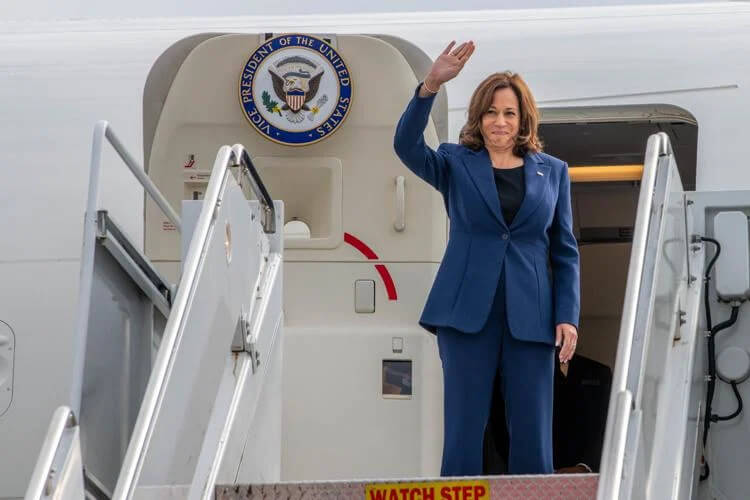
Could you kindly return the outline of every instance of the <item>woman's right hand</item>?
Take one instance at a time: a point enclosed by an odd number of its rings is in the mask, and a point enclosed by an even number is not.
[[[455,41],[452,41],[434,62],[428,74],[424,80],[427,87],[436,92],[442,84],[449,81],[457,76],[474,51],[475,47],[473,41],[464,42],[454,49]]]

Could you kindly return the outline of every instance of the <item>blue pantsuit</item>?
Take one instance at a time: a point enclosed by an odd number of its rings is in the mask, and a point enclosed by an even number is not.
[[[473,336],[448,327],[439,327],[437,337],[443,369],[444,383],[444,450],[441,471],[442,476],[480,475],[482,471],[482,445],[493,393],[493,382],[501,385],[506,407],[506,418],[510,439],[508,472],[512,474],[553,473],[552,446],[552,417],[554,362],[554,347],[546,343],[519,341],[510,334],[505,317],[504,295],[505,291],[504,275],[501,275],[492,309],[484,328]]]
[[[552,473],[552,403],[555,327],[559,323],[579,324],[579,254],[573,230],[568,169],[566,162],[540,152],[525,153],[523,171],[525,195],[510,225],[504,220],[489,154],[484,147],[474,150],[462,145],[444,143],[435,151],[425,144],[423,136],[434,97],[418,97],[418,88],[398,123],[393,144],[398,157],[414,174],[441,192],[450,222],[449,241],[419,322],[427,331],[437,334],[444,375],[445,399],[445,438],[442,475],[468,475],[482,473],[482,440],[489,412],[494,380],[502,384],[510,436],[510,473]]]

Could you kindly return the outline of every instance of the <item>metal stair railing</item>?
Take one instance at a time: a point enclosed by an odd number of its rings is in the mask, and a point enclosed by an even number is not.
[[[25,500],[40,500],[44,498],[84,498],[83,474],[78,424],[74,415],[70,408],[63,405],[56,410],[51,421],[25,495]]]
[[[105,141],[109,143],[146,191],[179,231],[182,225],[179,217],[174,209],[146,174],[143,168],[125,148],[107,121],[102,120],[97,123],[94,129],[88,192],[84,224],[84,240],[81,262],[93,259],[97,239],[108,240],[107,236],[113,232],[120,233],[112,221],[106,215],[106,211],[102,212],[98,211],[100,180],[102,168],[102,155]],[[80,415],[87,339],[87,330],[86,325],[89,315],[90,302],[87,297],[80,297],[78,306],[76,330],[78,334],[74,339],[73,379],[71,387],[70,405],[74,415]],[[153,283],[155,288],[169,301],[170,296],[174,291],[172,286],[169,290],[159,290],[169,286],[166,282],[144,257],[135,252],[127,252],[133,248],[125,238],[109,238],[112,248],[116,248],[115,256],[135,281],[139,283],[139,274],[145,275]],[[93,275],[89,273],[81,273],[80,290],[91,290]],[[157,298],[156,305],[164,310],[164,305]],[[150,290],[146,288],[145,293],[151,295]]]
[[[646,328],[650,310],[649,299],[652,292],[652,277],[648,275],[656,258],[655,239],[659,222],[655,200],[666,187],[663,179],[658,179],[659,167],[661,158],[672,153],[668,136],[662,132],[649,137],[646,151],[628,273],[609,408],[597,494],[598,499],[616,500],[621,497],[623,481],[626,469],[633,469],[634,457],[627,457],[629,439],[637,439],[638,431],[633,432],[633,426],[639,424],[631,420],[640,410],[638,390],[645,371],[644,352],[648,344],[643,334]]]
[[[238,174],[249,182],[261,206],[263,228],[266,233],[276,232],[274,205],[247,153],[242,146],[237,145],[232,148],[224,145],[218,152],[203,201],[202,210],[195,227],[185,260],[180,285],[175,297],[171,312],[141,405],[137,422],[132,434],[113,496],[116,499],[129,499],[135,492],[160,409],[166,393],[166,386],[174,366],[186,319],[197,291],[198,279],[210,240],[210,235],[222,202],[221,195],[233,167],[239,167]],[[228,354],[231,346],[227,344]]]

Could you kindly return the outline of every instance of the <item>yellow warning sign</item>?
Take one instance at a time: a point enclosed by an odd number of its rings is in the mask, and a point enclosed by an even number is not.
[[[490,496],[489,484],[488,480],[467,480],[465,481],[441,481],[418,483],[393,483],[371,484],[366,486],[366,500],[489,500]]]

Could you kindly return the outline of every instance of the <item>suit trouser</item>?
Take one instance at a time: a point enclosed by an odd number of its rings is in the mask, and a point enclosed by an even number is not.
[[[477,334],[469,334],[447,327],[438,328],[437,337],[444,378],[444,443],[441,476],[478,475],[482,474],[483,439],[491,405],[494,383],[500,383],[506,407],[506,421],[510,440],[508,472],[512,474],[547,474],[553,472],[552,435],[552,422],[555,348],[549,344],[516,340],[511,334],[506,322],[504,273],[502,273],[488,321]]]

